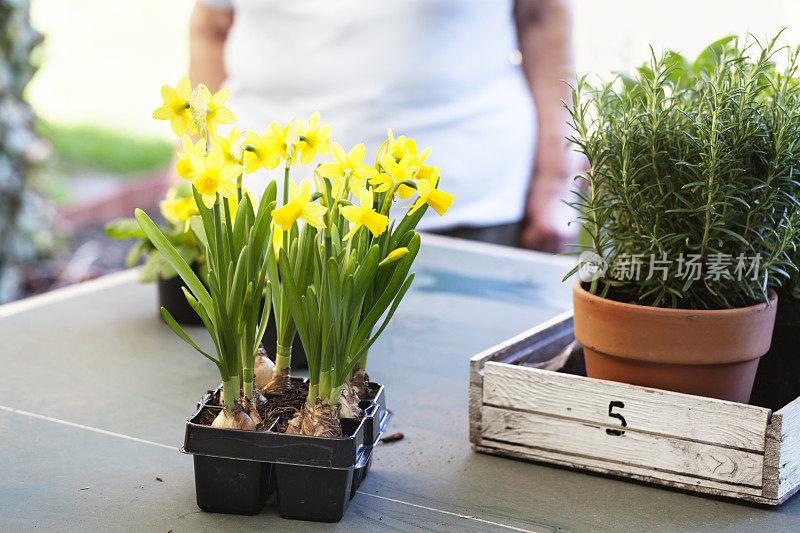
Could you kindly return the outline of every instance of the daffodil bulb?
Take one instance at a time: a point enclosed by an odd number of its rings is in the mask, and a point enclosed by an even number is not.
[[[255,430],[255,425],[251,417],[247,414],[237,405],[233,410],[231,415],[226,408],[222,410],[212,423],[212,427],[230,429]]]
[[[267,386],[273,376],[274,362],[269,359],[263,348],[259,348],[255,360],[254,368],[255,378],[255,385],[260,390],[264,390]]]
[[[257,427],[262,424],[262,419],[258,412],[257,407],[258,401],[254,398],[252,399],[245,397],[243,399],[243,410],[247,413],[251,420],[254,426]],[[254,394],[258,391],[254,391]]]
[[[346,383],[342,389],[341,398],[339,404],[339,409],[338,418],[354,418],[358,419],[363,417],[363,412],[358,405],[359,399],[358,397]]]
[[[360,368],[356,367],[353,372],[351,379],[348,385],[351,391],[360,399],[367,399],[368,391],[367,381],[369,379],[367,374]]]
[[[290,422],[286,430],[286,434],[292,434],[332,438],[342,438],[342,432],[341,425],[333,412],[334,410],[330,404],[323,404],[319,398],[318,398],[313,409],[309,407],[307,401],[303,406],[302,410],[295,415]]]

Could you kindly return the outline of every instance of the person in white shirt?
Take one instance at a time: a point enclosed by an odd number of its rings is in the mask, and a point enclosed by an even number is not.
[[[372,155],[386,137],[387,129],[416,139],[419,147],[433,147],[430,159],[441,168],[443,188],[455,195],[455,203],[444,217],[424,217],[419,229],[555,252],[565,240],[566,226],[558,219],[569,173],[565,136],[567,115],[561,100],[568,100],[569,88],[563,81],[571,64],[571,10],[565,0],[198,0],[190,21],[190,80],[204,83],[214,92],[224,85],[232,90],[227,106],[236,114],[239,128],[259,131],[274,120],[285,122],[294,117],[302,119],[319,110],[323,123],[334,125],[334,138],[347,149],[363,141]]]

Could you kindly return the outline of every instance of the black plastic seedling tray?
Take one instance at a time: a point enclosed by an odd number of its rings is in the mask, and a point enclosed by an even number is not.
[[[374,446],[384,432],[392,413],[385,408],[385,390],[380,384],[369,383],[373,398],[360,403],[366,415],[361,419],[340,419],[344,437],[336,439],[284,434],[276,431],[277,421],[266,431],[258,432],[215,428],[200,422],[201,417],[217,414],[221,408],[217,405],[219,388],[204,395],[195,413],[187,422],[183,451],[194,456],[197,504],[204,511],[238,514],[256,514],[262,510],[269,495],[276,489],[280,515],[286,518],[330,522],[339,521],[368,471]]]

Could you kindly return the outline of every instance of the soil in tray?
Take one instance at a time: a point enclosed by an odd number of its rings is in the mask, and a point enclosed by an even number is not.
[[[308,392],[308,383],[292,379],[286,392],[280,395],[272,394],[265,395],[266,401],[259,409],[259,414],[264,422],[256,430],[265,430],[271,426],[274,421],[279,420],[274,430],[281,433],[285,432],[288,423],[301,409],[307,398]],[[219,391],[208,390],[212,395],[206,405],[201,411],[197,422],[202,425],[210,425],[218,414],[220,409],[219,396]],[[368,399],[373,399],[379,388],[370,386],[368,390]]]
[[[285,393],[281,395],[269,394],[266,395],[267,402],[259,412],[262,419],[271,421],[278,420],[275,430],[282,433],[285,432],[287,425],[294,415],[300,411],[308,396],[308,384],[290,381],[289,387]]]
[[[374,400],[377,395],[380,388],[380,385],[370,382],[367,377],[367,390],[366,397],[359,399],[363,401],[365,400],[370,401]]]
[[[275,429],[283,433],[288,422],[302,407],[308,395],[308,384],[300,380],[289,380],[289,385],[286,393],[280,395],[272,394],[265,395],[266,401],[258,410],[263,422],[256,430],[265,430],[270,427],[275,420],[281,417],[280,425]],[[210,425],[219,412],[220,406],[220,391],[208,390],[211,395],[205,407],[201,410],[200,417],[197,422],[203,425]]]

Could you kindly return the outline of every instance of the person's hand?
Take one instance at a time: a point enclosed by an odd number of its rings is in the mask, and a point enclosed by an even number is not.
[[[520,245],[525,248],[550,253],[556,253],[560,252],[569,239],[563,214],[566,207],[562,204],[566,179],[562,176],[552,176],[536,175],[533,179],[533,186],[527,202],[525,216],[520,235]]]
[[[553,225],[546,222],[525,220],[520,237],[520,243],[522,247],[533,250],[549,253],[559,253],[566,242],[565,236],[560,232]]]

